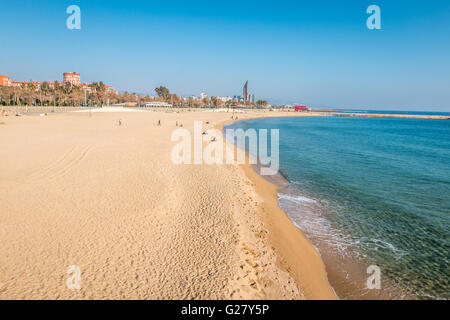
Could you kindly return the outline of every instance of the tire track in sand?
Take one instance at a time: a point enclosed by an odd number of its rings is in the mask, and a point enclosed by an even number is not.
[[[26,181],[31,182],[38,182],[44,180],[52,180],[64,176],[80,163],[86,158],[91,148],[89,147],[79,148],[81,147],[73,147],[68,151],[64,153],[61,157],[41,169],[36,170],[27,177],[26,176]]]

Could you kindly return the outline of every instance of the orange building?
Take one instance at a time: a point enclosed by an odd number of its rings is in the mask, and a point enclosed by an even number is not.
[[[41,86],[41,83],[39,82],[34,81],[30,81],[29,84],[34,86],[36,89],[37,90],[39,90]]]
[[[2,86],[6,87],[11,86],[11,79],[9,77],[2,75],[0,75],[0,86]]]
[[[16,87],[22,87],[23,83],[22,82],[12,81],[11,84],[11,86]]]
[[[80,84],[80,74],[74,73],[76,72],[73,72],[69,73],[65,73],[63,74],[64,82],[68,82],[72,84],[73,85],[79,86]]]
[[[115,93],[115,91],[114,87],[105,85],[105,89],[106,91],[111,93]]]
[[[91,86],[87,83],[82,83],[81,86],[83,90],[88,92],[92,92],[92,90]]]

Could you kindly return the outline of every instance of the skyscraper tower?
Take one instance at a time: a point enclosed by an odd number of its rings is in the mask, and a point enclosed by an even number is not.
[[[248,101],[248,82],[247,80],[244,86],[243,91],[244,104],[246,105]]]

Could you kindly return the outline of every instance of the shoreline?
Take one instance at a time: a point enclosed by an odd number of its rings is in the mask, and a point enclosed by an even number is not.
[[[362,112],[350,112],[326,111],[320,112],[316,111],[306,112],[284,111],[274,110],[272,111],[260,109],[235,109],[240,111],[235,113],[243,115],[253,113],[265,113],[264,117],[300,117],[304,116],[319,117],[342,117],[377,118],[393,118],[416,119],[445,120],[450,120],[450,115],[430,115],[408,114],[398,114],[394,113],[390,114]],[[89,112],[89,110],[100,112],[104,111],[101,109],[109,109],[120,108],[115,106],[105,107],[73,107],[35,106],[31,107],[21,106],[0,106],[0,112],[11,113],[22,113],[26,114],[47,113],[70,113],[75,111],[80,112]],[[132,112],[138,110],[142,111],[163,112],[183,112],[187,111],[192,112],[216,112],[200,108],[148,108],[128,107],[123,109],[127,109],[127,112]],[[216,113],[232,113],[234,109],[231,109],[231,111],[222,111]]]
[[[295,218],[289,210],[280,206],[280,195],[290,195],[294,196],[308,197],[297,190],[296,192],[291,194],[293,186],[287,177],[280,171],[274,176],[263,177],[258,172],[258,165],[253,165],[247,164],[243,166],[246,173],[258,186],[259,183],[269,185],[273,190],[270,201],[275,199],[277,208],[286,216],[294,227],[299,230],[301,234],[317,252],[324,266],[327,280],[337,299],[353,300],[356,299],[372,300],[409,299],[417,299],[412,294],[405,291],[405,289],[397,285],[390,279],[383,280],[387,283],[387,290],[367,290],[365,286],[367,278],[366,268],[370,263],[356,258],[351,250],[347,252],[348,256],[341,256],[335,253],[333,247],[328,244],[314,234],[304,233]],[[286,118],[290,116],[276,116],[272,117],[256,116],[255,117],[243,118],[237,121],[228,121],[228,123],[244,122],[249,120],[277,118]],[[244,152],[248,155],[248,151]]]
[[[278,205],[278,187],[269,182],[259,175],[251,165],[243,165],[243,169],[246,174],[255,184],[255,189],[258,194],[262,196],[265,200],[259,213],[262,217],[269,231],[269,236],[270,240],[277,250],[279,262],[282,268],[292,274],[298,285],[303,291],[308,299],[319,300],[333,300],[338,298],[334,289],[329,282],[325,265],[318,251],[302,232]]]
[[[413,299],[406,292],[398,287],[394,286],[390,280],[384,279],[385,284],[384,287],[388,287],[388,290],[367,290],[365,286],[367,275],[366,269],[371,263],[356,257],[354,252],[354,248],[342,249],[346,252],[344,255],[337,253],[335,248],[327,243],[327,239],[333,241],[333,238],[323,239],[327,233],[325,230],[320,234],[309,233],[303,231],[301,222],[297,221],[295,216],[295,212],[283,207],[280,203],[284,196],[295,197],[299,196],[310,200],[310,196],[296,189],[292,182],[283,174],[280,171],[278,175],[265,178],[269,182],[275,185],[278,191],[277,196],[279,206],[292,222],[302,233],[311,244],[318,251],[319,255],[325,266],[328,281],[333,290],[338,298],[344,300],[361,300],[359,299],[369,300]],[[254,170],[256,171],[257,167],[255,165]]]
[[[278,205],[278,186],[270,182],[256,172],[254,166],[248,163],[248,154],[246,151],[246,163],[240,166],[246,175],[254,184],[255,192],[263,198],[263,203],[259,206],[257,214],[263,222],[268,231],[269,241],[274,248],[277,255],[277,262],[281,268],[291,274],[305,295],[307,299],[320,300],[332,300],[339,299],[334,289],[330,284],[326,270],[326,267],[316,247],[306,238],[302,232]],[[223,129],[226,124],[258,118],[258,119],[271,118],[263,116],[257,116],[233,121],[225,121],[216,126],[223,134]],[[222,134],[223,139],[226,144],[230,144],[226,139]],[[236,150],[237,146],[231,144]]]

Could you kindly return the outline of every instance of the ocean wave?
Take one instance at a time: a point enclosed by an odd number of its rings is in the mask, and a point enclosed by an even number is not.
[[[364,248],[367,250],[374,250],[376,251],[384,249],[391,251],[395,259],[401,259],[403,256],[408,255],[408,252],[404,250],[400,249],[396,247],[392,244],[386,241],[380,239],[363,237],[359,239],[357,239],[355,244],[359,245],[359,246]]]
[[[357,258],[367,258],[367,252],[382,251],[389,252],[389,255],[396,260],[402,259],[404,256],[409,255],[407,251],[399,249],[391,243],[381,239],[365,237],[356,237],[346,233],[332,225],[331,221],[322,215],[319,209],[308,207],[312,203],[318,203],[315,200],[300,196],[293,196],[285,195],[280,197],[280,206],[294,223],[307,237],[312,236],[316,240],[332,248],[342,256],[351,256]],[[291,205],[283,201],[283,200],[291,202]]]
[[[282,194],[278,194],[279,199],[283,199],[295,202],[296,203],[302,204],[307,203],[317,203],[317,201],[313,199],[298,195],[292,195],[284,194],[280,193]]]
[[[295,226],[301,230],[309,238],[312,236],[314,240],[333,248],[338,253],[342,256],[358,255],[350,249],[357,243],[350,237],[331,225],[330,221],[321,214],[320,201],[299,195],[279,193],[278,196],[280,206],[286,213]]]

